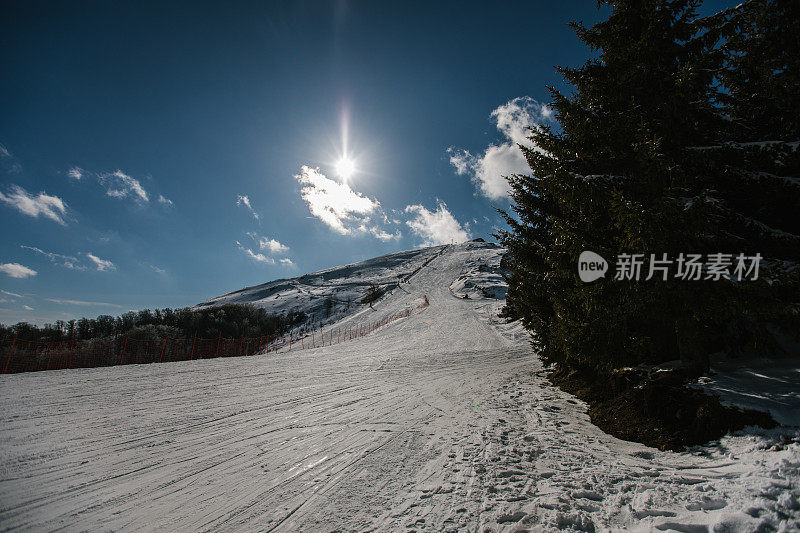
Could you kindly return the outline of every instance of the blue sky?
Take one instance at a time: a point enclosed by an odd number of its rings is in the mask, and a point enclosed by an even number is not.
[[[0,323],[43,322],[158,307],[182,307],[250,285],[424,245],[488,237],[500,222],[492,207],[508,206],[502,174],[524,170],[515,142],[524,141],[524,127],[551,120],[545,85],[564,86],[552,66],[582,64],[588,53],[565,24],[572,19],[590,24],[606,16],[591,2],[392,3],[342,2],[108,2],[18,2],[4,4],[0,25],[0,165]],[[355,170],[350,176],[336,173],[344,154]]]

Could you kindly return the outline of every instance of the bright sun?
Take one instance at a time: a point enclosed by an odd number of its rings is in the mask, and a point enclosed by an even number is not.
[[[340,159],[336,166],[336,173],[340,176],[345,180],[347,180],[351,177],[355,170],[354,164],[351,160],[346,157]]]

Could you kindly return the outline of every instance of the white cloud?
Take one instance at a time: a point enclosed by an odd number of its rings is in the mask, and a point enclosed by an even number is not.
[[[468,151],[466,150],[458,150],[453,147],[449,147],[446,152],[450,155],[450,162],[458,175],[463,175],[469,173],[476,162],[477,158]]]
[[[111,197],[118,198],[125,198],[129,196],[133,197],[137,203],[145,203],[149,202],[149,196],[138,180],[126,174],[120,170],[109,173],[99,174],[98,178],[101,184],[106,187],[106,194]]]
[[[82,168],[75,166],[74,166],[67,171],[67,176],[71,178],[76,180],[80,180],[83,176],[84,172]]]
[[[23,309],[28,311],[32,311],[35,309],[27,305],[23,305]]]
[[[374,236],[380,240],[386,242],[395,239],[399,239],[402,237],[402,233],[398,230],[393,234],[374,226],[367,229]]]
[[[539,124],[549,119],[552,115],[550,108],[526,96],[513,99],[492,111],[491,116],[496,120],[498,129],[508,139],[517,144],[525,144],[529,142],[528,138],[532,129],[537,129]]]
[[[70,256],[51,252],[46,252],[36,247],[21,245],[20,247],[37,253],[45,256],[54,264],[73,270],[84,270],[87,268],[80,264],[80,259],[74,256]]]
[[[107,196],[118,199],[131,198],[138,204],[142,205],[150,202],[150,194],[143,186],[139,180],[118,169],[112,172],[108,172],[98,173],[86,170],[78,166],[74,166],[66,171],[67,176],[76,180],[82,180],[88,177],[95,177],[99,183],[105,190]],[[160,193],[155,200],[160,204],[169,207],[174,206],[174,202]]]
[[[241,206],[244,205],[250,212],[254,219],[259,220],[260,216],[254,209],[251,204],[249,197],[245,195],[237,195],[237,206]]]
[[[538,129],[539,124],[553,120],[553,110],[528,96],[515,98],[493,110],[490,116],[495,121],[497,129],[506,140],[499,144],[490,144],[481,155],[475,155],[466,150],[451,147],[446,151],[450,157],[450,162],[458,175],[469,175],[483,195],[491,199],[498,199],[508,196],[508,184],[504,176],[516,174],[530,174],[530,168],[517,144],[533,147],[528,137],[533,129]]]
[[[423,246],[432,246],[441,244],[460,243],[469,239],[470,235],[455,218],[443,202],[439,202],[438,207],[433,213],[421,205],[410,205],[405,208],[405,212],[413,214],[414,218],[406,222],[414,234],[424,239]]]
[[[289,247],[272,238],[264,237],[259,236],[256,232],[246,232],[246,234],[256,242],[261,250],[271,254],[284,253],[288,251]],[[260,252],[256,252],[251,249],[244,246],[237,240],[236,245],[241,250],[250,258],[258,262],[269,264],[274,264],[277,262],[290,265],[294,264],[290,258],[282,258],[277,261],[273,258]]]
[[[294,176],[302,186],[301,197],[307,202],[311,214],[318,218],[334,230],[343,235],[351,233],[369,220],[367,216],[380,207],[380,203],[352,190],[348,184],[338,182],[328,178],[320,172],[318,168],[313,168],[303,165],[301,169],[301,173]]]
[[[0,290],[0,294],[1,293],[14,298],[22,298],[22,295],[4,290]]]
[[[9,276],[13,278],[17,278],[22,279],[34,276],[38,273],[36,271],[20,264],[16,263],[7,263],[5,264],[0,264],[0,272],[4,273]]]
[[[268,250],[272,253],[280,253],[288,251],[289,247],[285,245],[274,239],[269,239],[266,237],[262,237],[259,241],[259,247],[263,250]]]
[[[165,274],[166,272],[166,270],[158,267],[154,265],[149,265],[152,270],[158,274]]]
[[[87,258],[92,261],[95,265],[98,271],[104,271],[113,270],[117,268],[111,261],[102,259],[96,256],[91,253],[86,253]]]
[[[241,249],[252,259],[258,262],[273,264],[275,263],[275,260],[272,258],[260,253],[254,252],[251,249],[242,247]]]
[[[41,215],[54,221],[62,225],[67,225],[63,218],[66,213],[66,205],[61,198],[48,195],[42,192],[35,196],[31,195],[21,187],[13,185],[8,195],[6,195],[0,192],[0,200],[12,206],[22,213],[32,217],[37,218]]]
[[[105,306],[119,308],[123,308],[124,306],[116,304],[104,302],[84,301],[68,299],[46,298],[45,300],[55,303],[63,305],[88,306]]]

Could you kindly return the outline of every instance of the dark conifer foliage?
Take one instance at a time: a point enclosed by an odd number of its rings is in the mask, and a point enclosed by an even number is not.
[[[580,68],[558,68],[574,89],[569,95],[550,89],[559,127],[540,126],[530,135],[534,148],[522,147],[533,174],[510,177],[512,212],[505,215],[510,228],[498,234],[510,255],[509,301],[523,321],[546,362],[596,372],[642,363],[681,358],[694,373],[707,369],[709,353],[753,348],[764,351],[775,347],[769,327],[797,331],[799,291],[797,265],[800,260],[798,162],[797,9],[788,2],[754,0],[705,20],[696,16],[698,1],[614,1],[610,18],[590,28],[573,23],[577,36],[597,54]],[[613,263],[619,253],[667,254],[673,260],[681,253],[763,255],[759,281],[691,281],[657,277],[639,281],[613,280]],[[577,276],[577,258],[583,250],[595,251],[612,263],[610,276],[585,284]]]

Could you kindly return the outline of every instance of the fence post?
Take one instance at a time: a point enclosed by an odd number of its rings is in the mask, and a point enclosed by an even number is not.
[[[121,366],[123,364],[126,347],[127,346],[128,338],[129,334],[126,333],[126,335],[122,353],[120,363]]]
[[[193,355],[194,349],[197,333],[197,331],[195,331],[194,334],[191,351],[190,360],[193,360]]]
[[[159,362],[162,362],[163,361],[163,357],[165,352],[165,348],[167,343],[168,337],[168,335],[167,335],[163,344],[161,353],[160,357]]]
[[[218,344],[217,348],[216,357],[219,357],[219,350],[221,342],[221,331],[220,329],[218,340]]]
[[[263,345],[263,335],[262,333],[259,337],[259,339],[258,350],[260,351]],[[267,336],[267,343],[268,345],[268,340],[269,338],[267,334]]]
[[[239,356],[243,355],[242,354],[242,352],[244,336],[243,333],[241,338],[240,345],[240,351]]]
[[[6,364],[4,368],[3,374],[6,374],[15,346],[18,334],[18,330],[15,334],[14,341],[13,339],[12,345]]]

